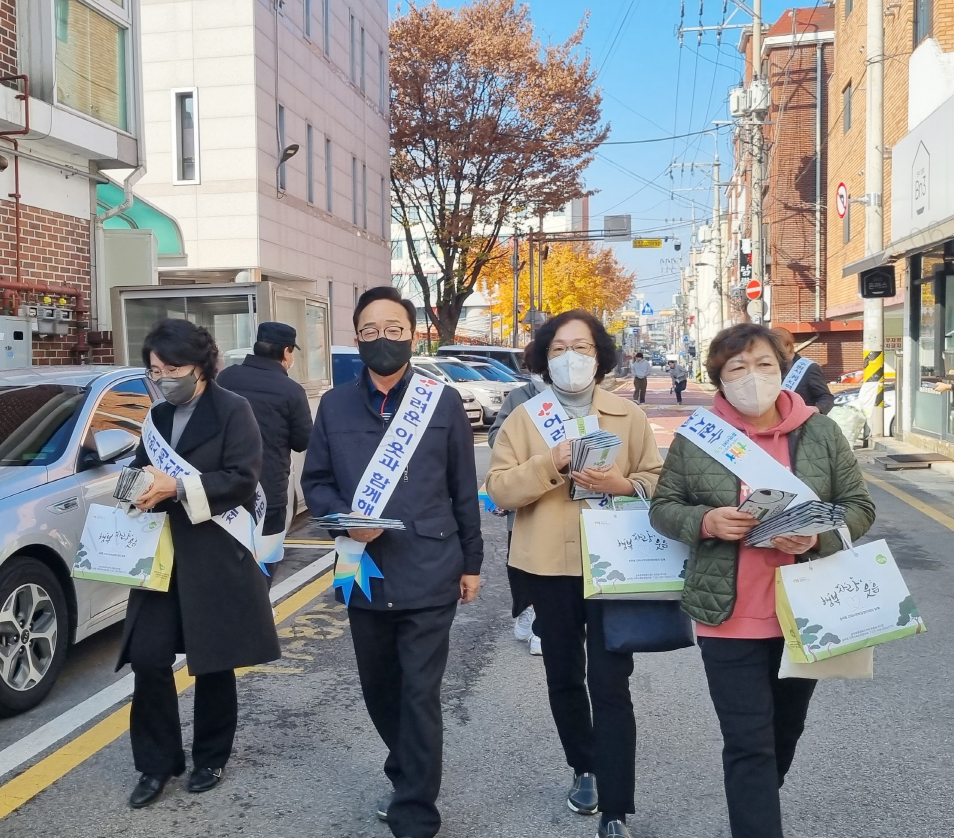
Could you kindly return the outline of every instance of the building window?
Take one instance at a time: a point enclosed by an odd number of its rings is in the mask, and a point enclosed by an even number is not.
[[[916,47],[927,38],[931,36],[933,27],[933,4],[932,0],[914,0],[914,46]]]
[[[352,156],[351,165],[352,195],[352,222],[356,227],[358,223],[358,162],[356,157]]]
[[[117,18],[99,13],[76,0],[55,0],[55,65],[57,102],[86,115],[124,131],[128,130],[127,85],[127,62],[128,12],[117,10]]]
[[[404,244],[403,240],[397,239],[392,241],[391,246],[391,258],[397,260],[402,260],[404,257]]]
[[[382,112],[387,112],[388,98],[388,84],[387,65],[384,50],[379,48],[378,52],[379,70],[379,106]]]
[[[850,83],[843,89],[843,132],[846,133],[852,128],[852,84]]]
[[[333,170],[332,143],[329,137],[325,137],[325,165],[326,209],[329,213],[333,211]]]
[[[851,206],[850,202],[846,209],[843,219],[843,243],[847,245],[850,241],[851,233],[850,224]]]
[[[283,105],[279,104],[277,110],[277,120],[278,150],[279,160],[286,146],[285,121],[285,110]],[[282,163],[278,169],[278,183],[279,189],[286,190],[286,163]]]
[[[845,0],[845,17],[847,18],[851,13],[853,9],[853,0]]]
[[[314,205],[315,199],[314,189],[315,183],[314,158],[315,154],[314,143],[314,128],[309,124],[306,129],[306,145],[307,157],[306,164],[307,190],[307,202]]]
[[[311,39],[312,33],[312,0],[303,0],[303,14],[304,18],[303,23],[303,30],[306,38]]]
[[[175,156],[175,165],[174,184],[196,184],[200,182],[198,155],[198,131],[197,92],[195,88],[172,91]]]
[[[360,297],[358,286],[359,285],[355,284],[353,290],[353,304],[355,309],[358,303],[359,295]]]
[[[349,77],[353,84],[357,81],[356,41],[357,37],[357,26],[355,17],[353,13],[349,13]]]
[[[361,168],[362,186],[361,200],[362,212],[362,226],[366,231],[368,228],[368,218],[367,195],[367,169],[366,164],[362,164]]]
[[[363,25],[360,29],[360,38],[359,42],[360,54],[360,88],[362,93],[366,93],[366,33]]]
[[[323,37],[323,47],[325,55],[330,57],[331,51],[331,0],[322,0],[322,15]]]
[[[380,182],[380,234],[383,239],[387,239],[387,198],[385,177],[381,177]]]

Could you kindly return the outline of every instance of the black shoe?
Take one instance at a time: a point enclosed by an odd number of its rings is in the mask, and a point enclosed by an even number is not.
[[[142,808],[149,805],[159,798],[170,775],[158,775],[142,774],[129,799],[129,805],[133,808]]]
[[[610,820],[604,824],[601,820],[598,830],[597,838],[631,838],[631,834],[628,829],[627,825],[623,821],[617,820]]]
[[[219,783],[223,775],[223,769],[195,768],[190,775],[187,785],[188,791],[192,793],[201,793],[209,791]]]
[[[574,812],[585,815],[595,814],[598,810],[598,795],[595,774],[585,772],[575,776],[571,789],[567,797],[567,805]]]
[[[377,801],[375,809],[376,814],[379,820],[387,822],[388,818],[388,809],[393,797],[393,793],[381,798]]]

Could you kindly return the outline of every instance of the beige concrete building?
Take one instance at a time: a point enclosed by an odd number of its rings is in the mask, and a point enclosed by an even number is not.
[[[352,342],[351,312],[356,296],[368,286],[390,283],[389,217],[388,24],[387,3],[377,0],[142,0],[142,50],[147,172],[137,186],[136,193],[175,219],[181,229],[183,255],[159,258],[159,284],[270,282],[268,315],[281,319],[284,308],[276,296],[290,291],[307,296],[315,310],[294,325],[317,329],[312,341]],[[238,330],[233,351],[248,346],[244,320],[229,327]],[[330,327],[322,338],[319,333],[330,308]]]

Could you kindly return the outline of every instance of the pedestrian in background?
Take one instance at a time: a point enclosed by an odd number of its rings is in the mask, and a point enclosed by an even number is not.
[[[135,503],[137,509],[168,513],[175,561],[168,592],[130,590],[117,670],[130,662],[135,676],[130,718],[130,737],[136,769],[142,774],[128,802],[137,809],[156,801],[169,778],[184,773],[185,763],[173,666],[177,654],[184,652],[189,672],[195,676],[192,770],[187,787],[190,792],[207,792],[219,782],[231,752],[238,719],[235,669],[278,660],[280,653],[265,577],[249,550],[212,517],[237,509],[254,515],[254,498],[262,461],[261,434],[247,400],[215,384],[218,350],[209,332],[185,320],[169,319],[155,325],[145,339],[141,355],[149,377],[166,397],[151,408],[150,417],[156,433],[154,442],[172,452],[166,461],[177,456],[196,471],[178,479],[151,465],[145,441],[141,441],[132,464],[153,474],[154,483]]]
[[[682,392],[686,389],[688,382],[688,374],[686,369],[675,360],[671,359],[668,362],[668,372],[671,378],[672,386],[672,391],[675,393],[677,404],[682,404]]]
[[[632,372],[634,379],[634,393],[633,400],[641,405],[645,404],[648,380],[652,367],[651,362],[644,358],[643,352],[637,352],[632,367]]]
[[[817,408],[820,413],[827,415],[834,406],[834,398],[825,380],[821,366],[795,352],[795,337],[788,329],[777,327],[771,330],[779,341],[785,361],[782,371],[784,387],[797,393],[808,406]]]
[[[296,330],[289,325],[278,322],[264,322],[259,325],[252,354],[247,355],[242,364],[228,367],[219,374],[217,380],[221,386],[246,398],[250,403],[261,433],[263,448],[261,483],[267,502],[263,534],[272,535],[284,532],[287,528],[289,479],[291,470],[291,451],[300,452],[306,450],[312,429],[311,411],[304,388],[287,375],[294,365],[297,336]],[[282,553],[280,548],[273,561],[281,561]],[[268,575],[269,587],[274,575]]]
[[[381,492],[374,514],[402,520],[406,530],[352,530],[347,535],[364,546],[384,577],[370,579],[370,599],[355,587],[347,607],[360,682],[368,713],[389,752],[383,768],[394,793],[379,802],[377,812],[398,838],[430,838],[438,833],[442,821],[436,805],[442,778],[443,721],[440,690],[449,652],[449,637],[458,602],[471,603],[478,595],[483,555],[473,433],[458,393],[449,387],[422,393],[432,381],[417,376],[410,364],[417,314],[414,305],[390,285],[372,288],[360,296],[353,317],[359,353],[365,366],[358,379],[335,387],[321,398],[301,481],[311,515],[360,512],[367,476],[371,474],[370,494]],[[394,424],[402,434],[390,444],[385,435]],[[408,460],[402,459],[412,436],[418,441]]]
[[[602,602],[584,599],[580,534],[581,501],[570,500],[569,488],[570,441],[564,440],[551,450],[524,405],[516,408],[501,427],[493,449],[487,480],[488,495],[501,507],[517,510],[509,562],[536,611],[534,628],[541,638],[551,710],[567,760],[575,775],[566,802],[573,811],[588,815],[601,812],[598,837],[629,836],[625,816],[635,812],[635,719],[629,687],[633,655],[607,651],[604,634]],[[542,376],[571,419],[596,414],[601,429],[618,434],[623,443],[613,467],[606,471],[591,469],[571,475],[586,488],[614,495],[652,494],[662,463],[644,411],[597,386],[617,363],[614,342],[597,318],[585,311],[575,310],[559,314],[541,327],[525,355],[529,371]]]
[[[779,792],[794,758],[816,682],[810,679],[777,677],[785,644],[775,605],[775,568],[829,555],[842,549],[838,533],[775,538],[771,549],[746,546],[743,539],[758,520],[737,508],[751,491],[772,486],[746,487],[729,469],[696,444],[677,433],[670,448],[651,506],[650,520],[657,532],[691,546],[681,606],[696,621],[697,634],[712,701],[722,729],[725,788],[732,838],[783,838]],[[876,512],[855,457],[836,423],[807,406],[798,394],[781,389],[781,371],[785,358],[777,337],[763,325],[740,324],[721,331],[710,344],[706,366],[709,379],[718,388],[712,412],[743,434],[808,485],[824,501],[841,505],[853,541],[867,533]]]
[[[517,640],[528,643],[529,653],[533,656],[542,656],[542,645],[540,637],[533,632],[535,613],[531,600],[520,584],[521,578],[509,564],[509,554],[516,514],[515,510],[506,510],[508,537],[508,560],[507,569],[512,599],[512,615],[515,620],[514,635]],[[504,401],[492,426],[488,432],[488,445],[492,449],[499,431],[507,417],[520,405],[544,391],[547,386],[540,375],[533,373],[528,384],[510,391]]]

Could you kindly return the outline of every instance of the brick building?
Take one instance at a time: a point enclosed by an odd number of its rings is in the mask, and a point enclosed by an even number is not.
[[[55,364],[112,360],[110,336],[98,328],[103,305],[108,305],[100,277],[106,263],[96,243],[97,184],[107,181],[105,171],[136,169],[141,163],[141,110],[137,0],[0,0],[0,289],[3,293],[0,311],[3,315],[38,314],[33,329],[32,351],[34,363]]]

